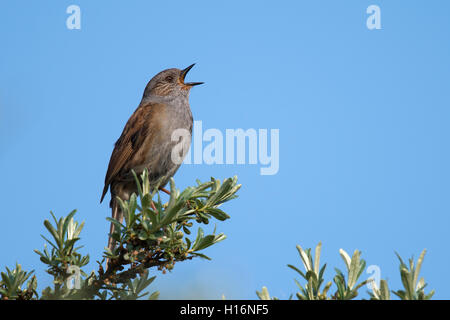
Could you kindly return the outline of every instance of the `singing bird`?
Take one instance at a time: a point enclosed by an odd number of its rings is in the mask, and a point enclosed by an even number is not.
[[[132,193],[137,193],[137,189],[131,169],[135,171],[138,176],[147,167],[149,174],[149,178],[152,189],[160,182],[160,188],[165,186],[178,169],[191,143],[193,119],[189,104],[189,93],[191,88],[204,82],[185,82],[186,75],[195,63],[182,70],[173,68],[162,71],[153,77],[148,83],[144,91],[141,102],[126,124],[121,135],[115,144],[110,160],[105,178],[105,183],[100,202],[102,202],[109,188],[111,195],[110,206],[112,210],[112,218],[122,222],[123,214],[116,197],[120,197],[124,201],[128,200]],[[181,142],[183,144],[181,161],[173,161],[172,149]],[[173,141],[172,134],[176,129],[184,129],[187,134],[179,137],[179,141]],[[114,249],[114,242],[110,236],[108,243],[110,250]],[[111,224],[110,235],[114,232],[115,225]]]

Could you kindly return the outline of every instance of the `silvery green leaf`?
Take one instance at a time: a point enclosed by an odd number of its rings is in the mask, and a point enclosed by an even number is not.
[[[159,291],[157,291],[153,292],[149,297],[148,300],[156,300],[158,299],[160,294]]]
[[[261,292],[256,291],[256,293],[260,300],[271,300],[270,295],[267,288],[264,286],[261,291]]]
[[[424,278],[422,277],[418,282],[415,290],[417,291],[415,292],[419,292],[424,290],[424,288],[428,285],[425,282]]]
[[[315,254],[314,267],[314,271],[317,276],[319,275],[320,259],[322,243],[320,241],[319,243],[316,247]]]
[[[387,282],[386,280],[381,280],[380,283],[380,290],[379,290],[381,294],[381,299],[384,300],[390,300],[390,293]]]
[[[415,285],[417,282],[419,275],[420,271],[424,258],[424,257],[426,253],[426,249],[424,249],[421,253],[418,259],[417,264],[417,265],[414,271],[413,284]],[[417,291],[417,287],[416,285],[416,289]]]
[[[305,252],[300,245],[297,245],[296,247],[299,253],[303,264],[306,271],[308,271],[312,270],[309,260],[309,258],[307,254]]]
[[[340,249],[339,252],[346,265],[348,273],[350,270],[351,259],[347,252],[342,249]]]
[[[322,293],[325,297],[326,296],[328,291],[330,288],[332,284],[332,283],[330,280],[325,286]]]
[[[292,265],[288,264],[287,266],[292,269],[298,273],[305,279],[306,279],[306,275],[300,270],[296,267]]]
[[[350,262],[350,266],[348,274],[348,280],[347,284],[350,289],[354,289],[353,288],[356,283],[360,269],[360,253],[357,249],[355,251]]]

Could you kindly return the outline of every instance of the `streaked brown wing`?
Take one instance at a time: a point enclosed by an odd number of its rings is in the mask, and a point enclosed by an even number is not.
[[[121,135],[115,144],[110,160],[105,178],[105,183],[100,203],[106,194],[111,183],[121,172],[126,167],[130,167],[128,162],[132,159],[134,154],[140,150],[150,130],[152,114],[155,109],[161,109],[163,105],[152,103],[139,106],[132,115],[125,126]]]

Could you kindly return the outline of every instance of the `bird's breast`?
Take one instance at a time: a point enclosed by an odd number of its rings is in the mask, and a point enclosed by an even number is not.
[[[163,176],[171,176],[177,169],[180,165],[189,149],[191,142],[191,137],[193,121],[191,112],[188,104],[182,105],[167,104],[159,114],[158,119],[152,119],[153,122],[149,124],[151,132],[146,139],[147,151],[145,155],[145,160],[142,168],[135,168],[139,171],[146,166],[152,179],[157,179]]]

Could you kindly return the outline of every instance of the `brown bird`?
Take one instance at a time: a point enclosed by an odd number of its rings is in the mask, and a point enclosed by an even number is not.
[[[186,75],[194,65],[193,64],[182,70],[174,68],[165,70],[159,73],[150,80],[145,89],[141,102],[126,124],[121,135],[115,144],[110,160],[105,179],[105,183],[100,202],[102,202],[109,188],[111,193],[110,207],[112,208],[112,217],[122,223],[123,215],[116,196],[120,197],[124,201],[128,200],[132,193],[138,193],[131,169],[135,171],[138,176],[146,168],[148,169],[151,188],[155,188],[157,183],[160,182],[159,188],[163,188],[178,169],[190,146],[193,121],[188,99],[191,88],[204,82],[184,82]],[[182,129],[186,134],[173,142],[172,133],[178,129]],[[176,162],[173,158],[173,149],[182,143],[181,153]],[[113,251],[115,243],[110,236],[107,246]],[[110,235],[114,232],[115,225],[111,224]]]

